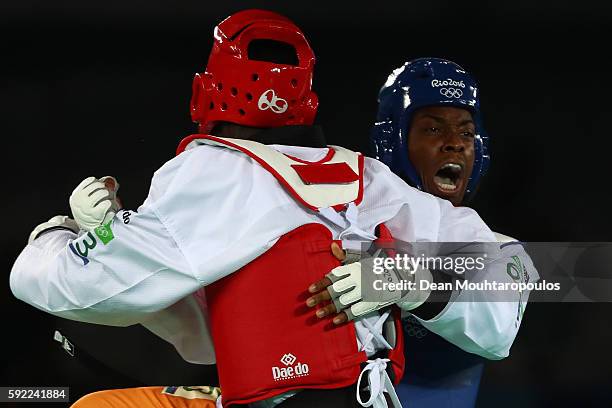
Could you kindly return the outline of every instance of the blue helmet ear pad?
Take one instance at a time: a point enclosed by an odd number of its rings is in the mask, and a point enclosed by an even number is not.
[[[393,158],[394,154],[394,132],[393,123],[391,120],[377,121],[370,130],[370,140],[372,152],[374,157],[385,164],[393,170],[395,165]]]
[[[481,171],[483,163],[483,154],[482,156],[483,146],[482,140],[479,135],[474,138],[474,162],[472,172],[468,180],[468,181],[465,193],[468,194],[475,190],[477,186],[480,179],[482,173]]]
[[[408,158],[408,153],[407,148],[402,137],[399,138],[395,137],[398,133],[401,135],[405,132],[400,129],[395,130],[393,121],[389,120],[376,122],[372,128],[370,133],[371,147],[375,158],[385,164],[396,174],[404,179],[417,188],[422,189],[422,184],[416,170]]]
[[[408,107],[400,116],[398,123],[399,130],[398,128],[395,134],[394,159],[395,168],[392,168],[393,171],[414,187],[423,190],[423,184],[419,173],[409,158],[409,136],[414,108]]]
[[[484,130],[479,112],[472,112],[476,127],[476,131],[477,133],[474,139],[474,162],[472,171],[466,189],[466,195],[475,191],[482,177],[486,174],[489,167],[490,159],[488,151],[488,136]]]

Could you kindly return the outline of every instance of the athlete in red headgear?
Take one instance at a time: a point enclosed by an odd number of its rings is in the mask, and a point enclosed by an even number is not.
[[[408,186],[381,163],[337,146],[325,146],[320,129],[311,126],[318,100],[310,89],[314,57],[301,31],[286,18],[270,12],[248,10],[229,17],[215,29],[215,44],[206,73],[195,77],[191,111],[202,132],[182,140],[177,155],[155,173],[146,202],[124,222],[125,211],[114,212],[112,198],[103,183],[93,178],[85,179],[75,190],[70,199],[73,215],[83,231],[79,234],[64,216],[38,226],[11,271],[11,287],[16,297],[55,315],[81,321],[122,326],[139,323],[173,344],[186,361],[205,364],[217,363],[223,395],[223,405],[295,406],[386,406],[386,396],[398,405],[391,382],[400,380],[403,369],[403,350],[397,310],[388,308],[395,303],[410,311],[425,303],[429,292],[390,290],[386,301],[369,303],[367,316],[354,309],[349,323],[335,327],[328,319],[315,319],[304,304],[309,284],[322,278],[340,262],[328,251],[334,240],[353,248],[389,235],[405,241],[438,241],[483,242],[496,240],[492,232],[471,208],[455,208],[449,203]],[[485,321],[505,321],[506,308],[477,308],[463,314],[455,340],[487,353],[504,355],[508,346],[490,333],[480,339],[477,328]],[[498,252],[489,254],[482,277],[507,282],[505,261]],[[280,45],[291,51],[279,61],[260,52]],[[261,287],[273,289],[274,296],[257,296]],[[369,398],[356,391],[368,382]],[[500,324],[500,336],[512,328]],[[76,405],[87,406],[87,398]],[[178,400],[166,399],[165,406]]]
[[[303,33],[292,21],[276,13],[262,10],[248,10],[234,14],[219,24],[214,31],[214,44],[204,73],[194,75],[191,114],[193,121],[199,124],[199,131],[203,134],[209,133],[217,122],[225,122],[258,128],[273,128],[289,125],[312,125],[317,111],[318,97],[311,89],[315,58],[314,54]],[[265,47],[272,44],[287,46],[284,64],[278,64],[257,59],[265,57]],[[263,48],[263,53],[253,55]],[[273,58],[279,58],[278,52]]]

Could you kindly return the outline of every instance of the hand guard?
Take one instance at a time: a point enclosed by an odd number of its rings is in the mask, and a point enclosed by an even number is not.
[[[417,269],[414,274],[408,274],[408,279],[417,284],[416,289],[411,291],[405,290],[389,290],[381,294],[383,299],[376,302],[362,301],[362,266],[361,261],[337,267],[325,276],[333,283],[327,289],[338,312],[344,311],[350,321],[359,317],[394,304],[407,311],[414,309],[424,303],[429,296],[431,290],[419,290],[418,283],[422,280],[432,281],[431,272],[427,269]],[[394,268],[385,273],[385,280],[399,283],[402,278]]]
[[[28,244],[32,243],[37,237],[46,232],[57,229],[66,229],[76,233],[80,232],[79,231],[79,227],[76,222],[72,219],[66,216],[62,216],[58,215],[53,217],[48,221],[38,225],[31,233],[28,240]]]
[[[93,177],[88,177],[79,184],[72,193],[69,200],[72,213],[75,221],[82,230],[90,231],[109,222],[120,208],[116,195],[119,185],[113,177],[107,176],[100,179]],[[114,187],[111,191],[106,187],[105,182],[108,179],[112,179],[114,183]]]

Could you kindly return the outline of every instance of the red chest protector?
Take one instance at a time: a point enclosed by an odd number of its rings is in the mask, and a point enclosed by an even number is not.
[[[321,279],[332,269],[341,263],[331,254],[332,233],[323,225],[314,223],[304,225],[282,236],[271,249],[241,269],[205,288],[218,371],[224,406],[255,402],[295,389],[316,388],[327,389],[345,387],[357,382],[361,369],[360,364],[368,359],[366,354],[358,349],[354,322],[335,327],[330,319],[317,319],[312,308],[306,307],[305,302],[309,294],[306,290],[310,284]],[[354,183],[355,201],[361,200],[362,188],[363,159],[359,154],[356,174],[348,164],[338,161],[330,164],[333,152],[326,161],[310,163],[290,158],[292,168],[306,185],[315,188],[317,184],[331,184],[325,173],[331,174],[331,183]],[[270,171],[300,204],[317,211],[316,199],[301,187],[284,177],[287,173],[276,157],[262,157],[253,150],[253,142],[230,140],[198,135],[202,142],[225,146],[244,152]],[[391,361],[392,377],[397,384],[402,377],[404,365],[402,330],[397,309],[395,316],[395,347],[387,356]],[[387,229],[383,225],[379,229],[379,240],[391,239]],[[332,172],[320,166],[333,165]],[[344,203],[332,203],[337,206]]]

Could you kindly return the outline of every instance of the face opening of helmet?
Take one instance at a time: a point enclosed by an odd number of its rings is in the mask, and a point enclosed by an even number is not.
[[[268,39],[253,39],[248,45],[247,49],[248,59],[256,61],[269,62],[273,64],[278,64],[294,66],[299,66],[299,58],[296,50],[294,46],[290,44],[281,41]]]
[[[409,125],[408,148],[409,159],[416,171],[424,190],[429,193],[447,199],[457,205],[463,200],[473,168],[475,158],[474,153],[475,124],[471,112],[462,108],[451,106],[428,106],[416,110]]]

